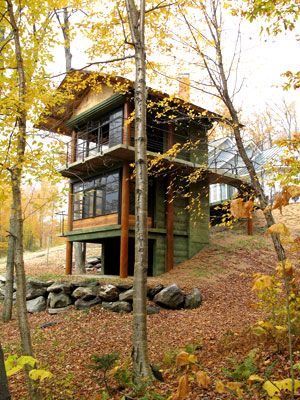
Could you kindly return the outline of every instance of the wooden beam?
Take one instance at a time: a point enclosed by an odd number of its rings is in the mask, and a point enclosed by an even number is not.
[[[172,177],[168,175],[167,184],[167,197],[166,220],[166,265],[167,271],[173,270],[174,265],[174,200],[174,193],[172,185]],[[167,145],[169,150],[173,146],[174,142],[174,125],[170,123],[168,127]]]
[[[121,229],[120,252],[120,278],[126,278],[128,275],[128,252],[129,230],[129,163],[125,162],[123,165],[122,181],[121,202]]]
[[[73,199],[72,186],[73,185],[69,184],[68,203],[68,214],[67,225],[67,229],[69,232],[72,231],[73,227]],[[66,248],[66,263],[65,272],[67,275],[71,275],[72,273],[73,250],[73,243],[67,239]]]
[[[127,121],[130,116],[130,112],[131,113],[129,100],[128,100],[124,103],[123,118],[123,144],[126,145],[130,145],[131,128],[131,124],[127,124]]]
[[[252,215],[248,218],[247,219],[247,234],[251,236],[253,235],[253,217]]]
[[[72,136],[71,143],[71,149],[70,160],[68,160],[72,163],[76,161],[76,157],[77,141],[77,133],[74,129],[72,132],[71,138]]]

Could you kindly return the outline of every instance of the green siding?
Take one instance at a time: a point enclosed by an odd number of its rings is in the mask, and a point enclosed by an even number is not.
[[[198,209],[196,210],[191,210],[189,224],[189,235],[188,256],[189,258],[193,256],[203,248],[205,244],[208,244],[209,238],[209,209],[208,186],[208,180],[204,178],[204,180],[193,185],[192,190],[201,196],[201,206],[200,213]]]
[[[157,228],[165,228],[166,226],[166,195],[165,180],[160,178],[157,178],[155,183],[156,187],[155,193],[154,214],[154,227]]]
[[[165,236],[159,235],[156,239],[154,243],[154,247],[153,249],[154,253],[153,262],[153,276],[156,276],[162,274],[166,272],[166,243]]]
[[[188,259],[188,238],[183,236],[174,236],[174,266]]]

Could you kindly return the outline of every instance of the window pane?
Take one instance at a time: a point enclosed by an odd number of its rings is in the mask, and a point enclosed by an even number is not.
[[[105,212],[107,214],[118,212],[118,192],[113,192],[109,193],[106,193]]]
[[[96,216],[103,215],[103,190],[101,189],[96,189],[95,194],[95,214]]]
[[[78,182],[80,183],[73,184],[73,192],[76,193],[82,191],[83,191],[83,184],[82,182]]]
[[[83,218],[93,217],[94,211],[93,213],[94,195],[94,190],[91,190],[84,193],[83,202]]]
[[[109,136],[109,146],[111,147],[116,145],[122,143],[123,122],[123,114],[122,109],[116,111],[110,115]]]
[[[82,203],[83,193],[81,192],[74,194],[73,201],[74,201],[73,206],[73,218],[74,220],[81,219],[82,217]]]

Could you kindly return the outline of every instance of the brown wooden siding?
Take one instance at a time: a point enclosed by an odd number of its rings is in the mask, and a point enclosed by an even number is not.
[[[88,218],[80,220],[77,220],[73,221],[73,230],[88,228],[90,227],[105,226],[118,224],[118,215],[119,214],[115,213],[113,214],[105,215],[92,218]]]

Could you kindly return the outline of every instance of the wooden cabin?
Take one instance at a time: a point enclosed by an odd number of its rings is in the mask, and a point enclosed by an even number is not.
[[[109,79],[93,72],[71,71],[58,88],[58,94],[69,92],[65,99],[61,99],[59,104],[45,112],[38,127],[42,129],[58,133],[67,137],[65,165],[60,169],[60,173],[69,180],[68,228],[64,235],[67,240],[66,273],[72,273],[72,248],[74,242],[95,243],[102,244],[103,274],[126,276],[133,275],[134,265],[135,212],[134,207],[134,179],[132,175],[132,163],[134,163],[134,121],[127,123],[134,109],[134,97],[133,83],[123,78],[114,77]],[[149,276],[155,276],[170,270],[176,265],[193,256],[203,248],[208,242],[209,209],[208,188],[208,175],[204,171],[200,179],[187,188],[181,183],[178,188],[173,185],[170,190],[170,183],[173,178],[201,169],[207,162],[207,133],[218,116],[194,105],[149,89],[148,98],[153,104],[147,113],[147,147],[149,159],[161,154],[179,142],[183,149],[180,153],[163,159],[164,167],[156,174],[149,176],[148,200]],[[201,213],[193,213],[188,210],[190,199],[186,194],[187,189],[201,196]],[[198,143],[193,149],[184,149],[184,145],[188,140]]]

